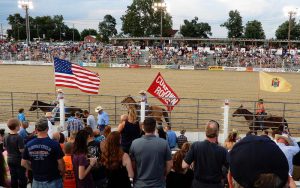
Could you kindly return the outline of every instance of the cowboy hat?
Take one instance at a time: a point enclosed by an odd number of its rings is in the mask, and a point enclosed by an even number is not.
[[[63,93],[63,90],[61,89],[57,89],[57,92],[59,92]]]
[[[293,146],[294,145],[292,140],[291,139],[289,135],[285,134],[279,135],[281,134],[275,134],[275,140],[282,139],[283,139],[290,145],[288,146]]]
[[[50,112],[46,112],[45,117],[48,117],[46,118],[51,117],[52,117],[52,113]]]
[[[98,106],[95,108],[95,112],[97,112],[97,113],[102,110],[103,110],[102,106]]]
[[[140,89],[139,94],[146,94],[146,91],[145,90],[141,90]]]

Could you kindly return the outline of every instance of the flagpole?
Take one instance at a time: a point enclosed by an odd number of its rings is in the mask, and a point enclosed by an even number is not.
[[[52,57],[53,58],[52,63],[53,61],[53,67],[52,65],[53,70],[53,74],[54,86],[54,93],[56,96],[56,90],[55,77],[55,67],[54,58]]]
[[[258,82],[258,91],[257,100],[261,99],[260,98],[260,73],[259,71]]]

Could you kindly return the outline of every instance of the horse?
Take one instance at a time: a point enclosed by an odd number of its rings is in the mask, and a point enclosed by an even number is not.
[[[283,117],[275,116],[269,115],[271,116],[265,116],[263,120],[263,125],[261,128],[261,122],[259,122],[258,117],[258,115],[255,115],[251,112],[243,107],[243,105],[242,105],[231,115],[234,117],[239,117],[244,116],[245,120],[247,121],[249,125],[249,129],[252,130],[256,131],[259,130],[265,130],[270,128],[273,130],[278,130],[283,131],[286,126],[286,128],[288,127],[288,123],[287,122]]]
[[[152,117],[159,123],[157,124],[162,124],[162,119],[164,116],[165,121],[169,126],[170,124],[168,113],[165,109],[158,106],[149,106],[146,110],[146,114],[148,117]],[[121,102],[121,104],[125,106],[127,109],[128,110],[131,108],[135,108],[138,113],[140,112],[140,104],[135,101],[129,94],[128,96],[124,98]]]
[[[49,112],[51,112],[56,106],[56,105],[43,102],[38,100],[34,100],[29,110],[30,111],[34,111],[38,109],[42,110],[44,113]],[[75,112],[79,111],[81,114],[82,115],[83,110],[80,108],[73,106],[68,106],[70,107],[65,107],[65,113],[66,121],[70,116],[75,114]],[[59,121],[59,113],[56,113],[55,118],[54,116],[55,121]]]

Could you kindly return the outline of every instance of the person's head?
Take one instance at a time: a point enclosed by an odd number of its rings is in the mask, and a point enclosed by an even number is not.
[[[84,110],[83,113],[84,117],[88,117],[89,115],[89,111],[88,110]]]
[[[93,138],[94,137],[94,133],[92,128],[90,127],[86,127],[83,129],[89,133],[89,137]]]
[[[74,151],[73,149],[74,154],[87,154],[88,152],[87,146],[88,142],[89,133],[85,130],[82,130],[78,131],[76,136],[75,138],[74,147]]]
[[[142,95],[146,95],[146,91],[142,90],[140,90],[139,94]]]
[[[19,120],[15,118],[12,118],[8,120],[7,124],[8,128],[12,131],[18,131],[20,128],[20,121]]]
[[[101,157],[101,163],[107,168],[111,170],[116,169],[117,169],[122,161],[122,158],[124,153],[122,149],[121,148],[121,136],[119,132],[118,131],[114,131],[109,134],[104,143],[104,145]]]
[[[97,114],[102,114],[103,110],[103,107],[101,106],[99,106],[95,108],[95,112],[99,113]]]
[[[78,111],[75,112],[75,117],[80,118],[81,117],[81,113]]]
[[[287,146],[293,146],[293,142],[290,137],[290,136],[286,134],[283,134],[279,135],[281,134],[276,134],[275,137],[276,142],[278,143],[282,143],[286,145]]]
[[[219,133],[219,125],[217,121],[211,120],[206,124],[205,131],[207,139],[208,138],[217,138]]]
[[[146,134],[147,133],[153,133],[155,132],[156,124],[156,120],[153,118],[145,118],[144,122],[143,123],[143,128]]]
[[[62,133],[60,133],[60,136],[59,143],[62,144],[65,142],[65,135]]]
[[[236,132],[230,132],[227,138],[227,141],[232,142],[236,142],[237,141],[238,133]]]
[[[191,144],[187,142],[185,142],[182,146],[180,150],[184,153],[187,153],[190,149]]]
[[[50,112],[46,112],[45,116],[47,119],[51,119],[52,117],[52,113]]]
[[[186,131],[185,129],[182,129],[180,132],[181,135],[184,135]]]
[[[59,142],[60,138],[60,133],[58,132],[54,132],[52,136],[52,140],[53,140],[57,142]]]
[[[229,154],[229,160],[230,172],[234,180],[242,187],[246,188],[250,187],[261,188],[269,187],[276,188],[280,188],[284,187],[288,183],[289,169],[288,162],[284,154],[275,142],[265,137],[257,136],[251,136],[251,135],[244,138],[240,141],[236,143],[232,149]]]
[[[264,103],[263,99],[259,99],[258,102],[259,104],[263,104]]]
[[[132,121],[136,121],[137,119],[137,113],[135,108],[129,108],[128,113],[128,119]]]
[[[17,111],[20,113],[24,113],[24,109],[22,108],[21,108]]]
[[[40,132],[41,133],[46,133],[47,135],[48,127],[48,121],[46,117],[44,117],[40,118],[36,123],[35,125],[35,129],[39,135]]]
[[[68,142],[64,144],[64,153],[67,155],[71,155],[72,153],[73,147],[73,143]]]
[[[105,126],[104,131],[103,129],[103,134],[106,139],[107,137],[111,132],[111,126]]]
[[[185,152],[184,154],[182,151],[178,151],[173,155],[172,160],[173,158],[173,167],[174,171],[178,173],[181,173],[185,170],[182,167],[182,162],[185,156]]]
[[[100,131],[101,130],[97,129],[93,131],[94,137],[100,136]]]
[[[29,126],[29,122],[27,121],[23,121],[22,120],[21,125],[24,129],[27,129]]]
[[[171,126],[169,125],[167,125],[166,128],[167,130],[171,130]]]

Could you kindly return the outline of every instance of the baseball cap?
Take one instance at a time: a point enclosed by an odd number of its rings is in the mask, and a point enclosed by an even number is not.
[[[48,127],[48,120],[44,117],[43,117],[39,119],[36,123],[35,127],[37,131],[45,131]]]
[[[272,174],[276,174],[282,181],[282,187],[286,184],[288,180],[289,168],[287,160],[284,154],[274,141],[264,137],[251,135],[244,138],[236,144],[233,148],[229,153],[229,161],[230,169],[232,176],[239,184],[245,188],[249,188],[253,186],[260,174],[265,174],[269,173]]]

